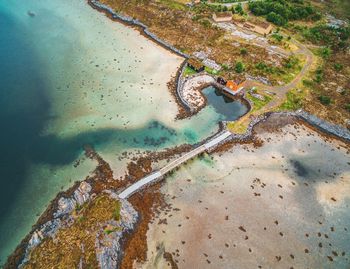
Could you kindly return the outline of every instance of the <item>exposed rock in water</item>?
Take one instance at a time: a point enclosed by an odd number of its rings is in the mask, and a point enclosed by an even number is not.
[[[37,16],[36,15],[34,12],[30,11],[27,12],[28,16],[33,17]]]

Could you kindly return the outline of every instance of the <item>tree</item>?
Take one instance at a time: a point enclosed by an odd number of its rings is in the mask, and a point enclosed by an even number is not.
[[[235,66],[235,71],[238,73],[242,73],[243,72],[245,68],[243,63],[241,62],[237,62]]]
[[[327,47],[328,48],[323,48],[321,51],[321,57],[325,59],[328,59],[330,57],[331,53],[331,49]]]
[[[266,20],[280,26],[284,26],[287,22],[288,21],[281,16],[281,15],[275,13],[275,12],[271,12],[267,15],[266,19],[268,19]]]
[[[245,14],[244,13],[243,9],[241,4],[239,3],[240,4],[236,5],[235,10],[235,12],[240,14],[241,15]]]

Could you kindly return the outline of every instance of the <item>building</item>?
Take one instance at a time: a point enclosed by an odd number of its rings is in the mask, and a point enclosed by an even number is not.
[[[188,67],[189,67],[196,71],[196,72],[200,72],[204,71],[205,68],[203,64],[199,61],[193,58],[190,58],[187,63]]]
[[[218,13],[214,13],[212,17],[215,22],[230,22],[232,19],[232,13],[230,12],[222,12]]]
[[[242,84],[243,83],[238,84],[231,80],[228,80],[226,84],[226,87],[232,91],[233,93],[237,93],[243,89]]]
[[[262,35],[266,35],[271,33],[272,29],[272,25],[270,23],[257,21],[258,22],[251,23],[253,22],[244,22],[236,20],[233,22],[238,26],[242,28],[244,28],[250,31],[252,31]]]

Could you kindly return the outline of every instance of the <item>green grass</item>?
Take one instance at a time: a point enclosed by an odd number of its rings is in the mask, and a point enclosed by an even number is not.
[[[208,67],[205,67],[205,71],[210,74],[214,75],[218,75],[219,73],[219,72],[215,70]]]
[[[264,97],[264,100],[260,100],[260,99],[254,97],[248,93],[247,92],[246,96],[253,104],[252,112],[260,110],[262,108],[268,103],[272,100],[272,97],[267,95],[260,95]]]
[[[193,75],[197,73],[196,71],[191,68],[187,66],[184,70],[183,75],[184,77]]]
[[[298,92],[295,90],[291,90],[291,91],[287,93],[286,98],[287,96],[287,99],[280,107],[281,110],[293,110],[293,111],[301,108],[302,106],[303,93],[302,92]]]

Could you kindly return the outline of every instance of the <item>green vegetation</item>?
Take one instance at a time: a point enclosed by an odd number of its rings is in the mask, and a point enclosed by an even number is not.
[[[318,97],[319,101],[324,105],[329,105],[331,102],[331,98],[327,96],[322,95]]]
[[[188,66],[186,66],[185,70],[184,68],[183,76],[187,77],[185,76],[190,76],[196,74],[197,72]]]
[[[255,74],[258,75],[266,76],[267,74],[272,75],[273,75],[272,78],[277,78],[275,79],[280,80],[286,83],[290,82],[295,76],[295,74],[301,70],[302,66],[302,62],[300,58],[296,56],[292,55],[286,59],[284,59],[282,63],[282,67],[279,67],[271,64],[267,64],[263,62],[259,62],[254,66],[255,70]]]
[[[332,52],[330,48],[327,47],[325,48],[320,49],[320,56],[324,59],[328,59],[331,55]]]
[[[317,69],[315,73],[315,77],[314,80],[316,83],[320,83],[323,79],[323,69],[324,68],[321,67],[317,68]]]
[[[219,73],[219,72],[215,70],[205,66],[205,71],[210,74],[214,75],[218,75]]]
[[[240,50],[240,54],[243,55],[247,55],[247,49],[246,48],[243,48]]]
[[[335,63],[334,65],[334,69],[337,71],[341,71],[343,68],[343,64]]]
[[[237,73],[241,73],[244,72],[245,68],[244,64],[241,62],[237,62],[235,66],[235,70]]]
[[[261,100],[255,97],[248,93],[247,92],[246,96],[253,104],[252,112],[260,110],[262,108],[268,103],[272,100],[272,97],[271,97],[267,95],[261,95],[264,99],[265,100]]]
[[[277,42],[281,42],[283,40],[283,36],[277,33],[275,33],[271,35],[273,39],[274,38]]]
[[[306,20],[304,19],[313,20],[319,20],[321,17],[319,13],[309,4],[305,4],[303,0],[289,0],[291,1],[283,0],[267,0],[263,1],[257,1],[249,3],[249,8],[254,15],[261,16],[266,16],[267,20],[279,26],[283,26],[287,24],[291,20]]]
[[[307,40],[314,44],[319,45],[326,46],[333,49],[342,49],[346,48],[349,44],[350,32],[350,27],[346,27],[336,28],[325,24],[321,24],[310,28],[305,27],[302,31],[302,36]],[[294,27],[294,29],[301,29],[298,27]]]
[[[236,7],[234,9],[235,12],[241,15],[245,14],[244,13],[243,9],[241,4],[240,4],[236,5]]]
[[[350,112],[350,103],[349,103],[345,105],[345,109]]]
[[[302,100],[303,96],[302,92],[298,92],[297,90],[291,90],[286,94],[287,100],[279,107],[283,110],[293,110],[293,111],[301,108],[302,106]]]
[[[285,68],[290,69],[297,67],[300,63],[299,59],[296,57],[292,55],[293,56],[288,57],[288,59],[286,59],[283,65]]]

